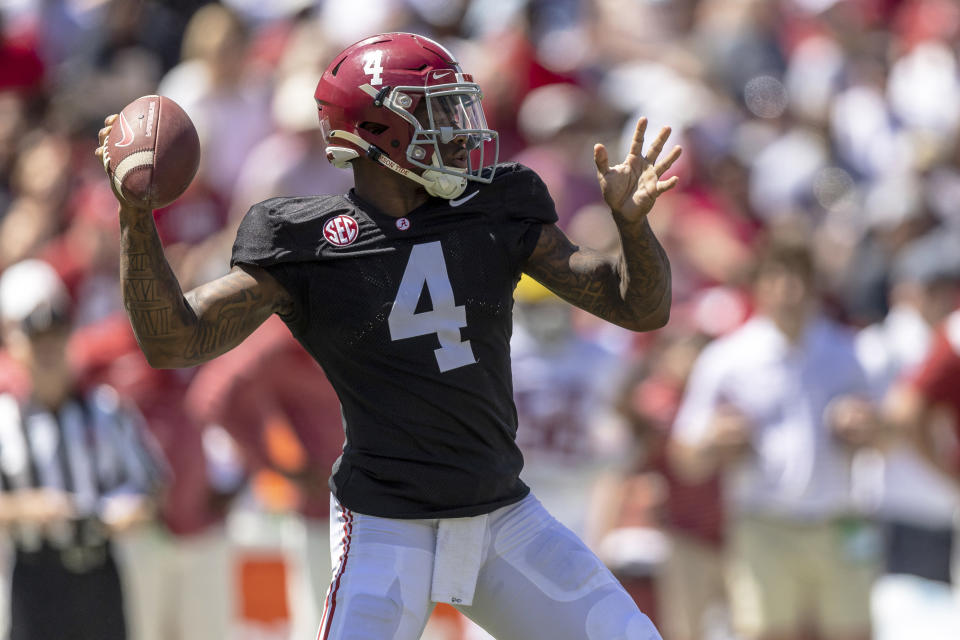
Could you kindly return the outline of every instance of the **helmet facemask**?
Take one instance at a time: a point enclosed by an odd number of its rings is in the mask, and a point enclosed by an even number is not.
[[[411,165],[423,169],[422,177],[432,184],[426,188],[432,195],[447,198],[456,198],[465,190],[468,180],[490,184],[498,158],[499,144],[497,132],[488,128],[481,105],[482,93],[479,86],[458,73],[458,82],[423,87],[401,86],[392,89],[383,104],[414,127],[411,140],[406,150],[406,158]]]

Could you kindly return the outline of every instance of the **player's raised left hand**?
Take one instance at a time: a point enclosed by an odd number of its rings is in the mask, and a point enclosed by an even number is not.
[[[681,148],[677,145],[658,163],[658,158],[671,131],[670,127],[663,127],[644,155],[643,142],[648,120],[642,116],[638,121],[630,149],[623,162],[610,167],[606,148],[601,144],[594,145],[594,157],[598,173],[598,179],[604,199],[614,213],[627,221],[633,221],[646,217],[658,196],[674,187],[679,179],[676,175],[664,181],[659,179],[673,164],[681,154]]]

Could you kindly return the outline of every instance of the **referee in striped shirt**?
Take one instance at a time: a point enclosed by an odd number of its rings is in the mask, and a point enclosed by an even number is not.
[[[68,297],[61,281],[48,263],[29,259],[8,268],[0,277],[0,320],[4,345],[10,358],[23,369],[28,383],[22,393],[11,391],[0,393],[0,525],[8,532],[14,552],[10,601],[10,640],[122,640],[127,637],[120,580],[111,550],[110,537],[152,516],[152,498],[160,484],[162,468],[146,440],[136,412],[124,406],[110,387],[82,390],[68,365],[66,350],[70,327]]]

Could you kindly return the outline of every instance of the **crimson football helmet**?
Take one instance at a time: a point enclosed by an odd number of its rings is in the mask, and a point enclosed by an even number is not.
[[[319,81],[315,94],[328,160],[337,167],[346,168],[353,159],[364,156],[424,186],[431,195],[449,199],[458,197],[465,190],[468,180],[490,183],[498,157],[498,134],[488,128],[480,103],[483,94],[471,75],[463,73],[453,55],[439,44],[422,36],[406,33],[387,33],[368,38],[352,45],[336,56]],[[441,145],[457,144],[445,149],[447,158],[441,156]]]

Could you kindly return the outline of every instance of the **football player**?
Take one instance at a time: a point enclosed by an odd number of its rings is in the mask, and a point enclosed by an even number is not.
[[[278,314],[309,353],[323,366],[341,401],[346,439],[330,480],[333,575],[318,638],[416,639],[436,602],[451,603],[499,639],[660,639],[659,633],[604,566],[579,539],[550,516],[518,478],[523,461],[515,443],[516,415],[512,399],[509,345],[513,288],[524,271],[562,298],[616,324],[638,331],[660,328],[668,319],[671,296],[669,263],[646,219],[657,197],[674,186],[678,179],[659,180],[680,155],[679,147],[659,158],[670,130],[662,129],[644,153],[645,119],[640,120],[626,160],[612,167],[602,144],[593,148],[600,186],[621,234],[622,250],[617,259],[573,245],[557,227],[554,205],[540,177],[521,165],[497,162],[497,133],[486,126],[479,87],[443,46],[417,34],[391,33],[364,39],[337,55],[322,76],[315,95],[330,162],[353,170],[355,187],[346,194],[271,199],[251,207],[237,233],[229,274],[184,294],[165,259],[149,210],[138,209],[119,195],[124,303],[142,348],[153,367],[186,367],[202,363],[236,346],[271,314]],[[114,119],[110,116],[99,136],[103,145]]]

